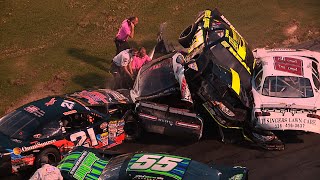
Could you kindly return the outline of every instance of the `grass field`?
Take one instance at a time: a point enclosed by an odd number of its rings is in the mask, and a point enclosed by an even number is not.
[[[86,88],[102,88],[109,87],[112,81],[109,69],[112,58],[115,54],[114,37],[122,20],[127,17],[134,15],[139,17],[139,23],[136,29],[136,36],[130,43],[134,47],[145,46],[149,51],[156,42],[156,37],[160,23],[167,22],[166,34],[171,42],[177,44],[177,38],[182,30],[187,26],[192,23],[198,12],[207,8],[212,9],[216,7],[223,13],[245,38],[252,47],[282,47],[317,38],[320,30],[320,0],[270,0],[266,1],[260,0],[231,0],[227,1],[211,0],[151,0],[147,1],[137,0],[133,1],[125,0],[39,0],[0,0],[0,115],[30,101],[54,94],[60,94]]]

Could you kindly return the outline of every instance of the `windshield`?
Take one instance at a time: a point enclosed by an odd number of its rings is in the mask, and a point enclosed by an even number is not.
[[[311,84],[309,79],[303,77],[289,76],[270,76],[266,77],[264,82],[262,91],[262,95],[274,97],[289,98],[302,98],[313,97],[314,95]]]
[[[176,80],[173,72],[172,63],[172,58],[168,58],[161,61],[155,63],[150,66],[147,66],[147,68],[143,68],[141,69],[134,86],[134,90],[137,95],[141,97],[151,96],[169,89],[177,85],[177,80]]]
[[[12,138],[24,140],[28,138],[31,134],[39,125],[39,121],[36,116],[23,110],[17,110],[8,114],[0,119],[0,132]]]

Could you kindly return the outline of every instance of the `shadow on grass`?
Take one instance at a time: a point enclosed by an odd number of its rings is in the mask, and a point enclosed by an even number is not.
[[[73,77],[72,81],[84,88],[111,88],[113,84],[112,78],[106,75],[102,75],[97,73],[86,73],[88,74],[80,75]]]
[[[83,61],[96,67],[104,71],[109,71],[109,68],[105,67],[106,63],[110,62],[109,61],[105,59],[94,56],[87,54],[85,49],[70,48],[69,50],[68,48],[68,54],[71,56]],[[110,61],[111,63],[111,60]]]

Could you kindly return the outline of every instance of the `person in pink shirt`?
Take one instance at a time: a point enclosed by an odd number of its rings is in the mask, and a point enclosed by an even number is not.
[[[144,47],[141,47],[138,52],[137,56],[134,57],[131,63],[132,71],[133,69],[133,74],[136,75],[142,66],[148,62],[151,61],[150,57],[147,55],[146,50]]]
[[[133,38],[134,36],[134,31],[135,27],[138,23],[138,17],[133,16],[133,17],[128,18],[123,21],[119,30],[116,36],[114,41],[116,46],[116,54],[120,53],[122,50],[129,49],[130,47],[128,41],[129,38]]]

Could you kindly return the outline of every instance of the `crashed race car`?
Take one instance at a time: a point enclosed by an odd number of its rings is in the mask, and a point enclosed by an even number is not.
[[[50,164],[54,164],[60,161],[63,154],[68,152],[77,146],[83,146],[97,148],[109,148],[121,143],[125,139],[124,129],[124,120],[112,120],[106,115],[85,106],[74,99],[61,96],[55,96],[53,97],[47,97],[27,104],[11,112],[0,119],[0,162],[1,176],[7,173],[15,173],[21,170],[32,167],[40,167],[40,157],[47,156]]]
[[[319,90],[320,86],[319,75],[319,69],[320,53],[307,50],[295,49],[258,49],[253,52],[257,60],[257,64],[254,70],[252,82],[253,86],[252,91],[254,99],[254,106],[252,114],[252,124],[257,128],[268,130],[293,130],[320,133],[320,111]]]
[[[136,139],[140,137],[142,132],[150,132],[199,140],[206,128],[215,124],[223,142],[248,140],[265,149],[283,149],[284,145],[275,137],[271,131],[254,128],[250,122],[253,98],[252,93],[251,76],[254,68],[255,60],[247,43],[231,24],[217,9],[202,12],[191,26],[185,29],[179,37],[180,44],[187,48],[187,51],[171,51],[160,33],[159,43],[154,48],[154,54],[163,54],[161,57],[155,58],[140,69],[132,89],[113,90],[127,99],[123,102],[115,102],[109,103],[107,96],[101,96],[100,90],[83,91],[68,95],[88,106],[110,115],[112,120],[114,115],[125,121],[125,130],[127,139]]]
[[[112,180],[121,179],[125,180],[136,179],[161,180],[189,180],[193,179],[204,180],[210,179],[214,180],[231,179],[244,180],[248,179],[248,171],[245,167],[237,166],[231,167],[214,165],[210,166],[193,160],[189,158],[159,153],[139,153],[119,154],[107,151],[98,151],[94,149],[84,148],[81,147],[74,150],[64,157],[57,167],[59,168],[64,179],[71,180],[95,179],[106,180]]]
[[[216,9],[212,11],[208,10],[201,13],[192,25],[185,29],[181,34],[179,38],[180,44],[187,48],[187,52],[183,51],[176,51],[170,52],[156,59],[142,67],[138,73],[133,89],[125,93],[130,95],[131,100],[137,105],[132,112],[132,117],[142,129],[146,131],[174,136],[189,137],[196,139],[200,139],[206,127],[213,122],[217,125],[222,141],[226,142],[230,139],[235,139],[240,141],[247,140],[263,148],[271,150],[277,150],[285,148],[283,144],[271,131],[257,129],[250,123],[253,98],[251,93],[252,87],[251,82],[251,78],[255,62],[252,52],[244,39],[224,16]]]

